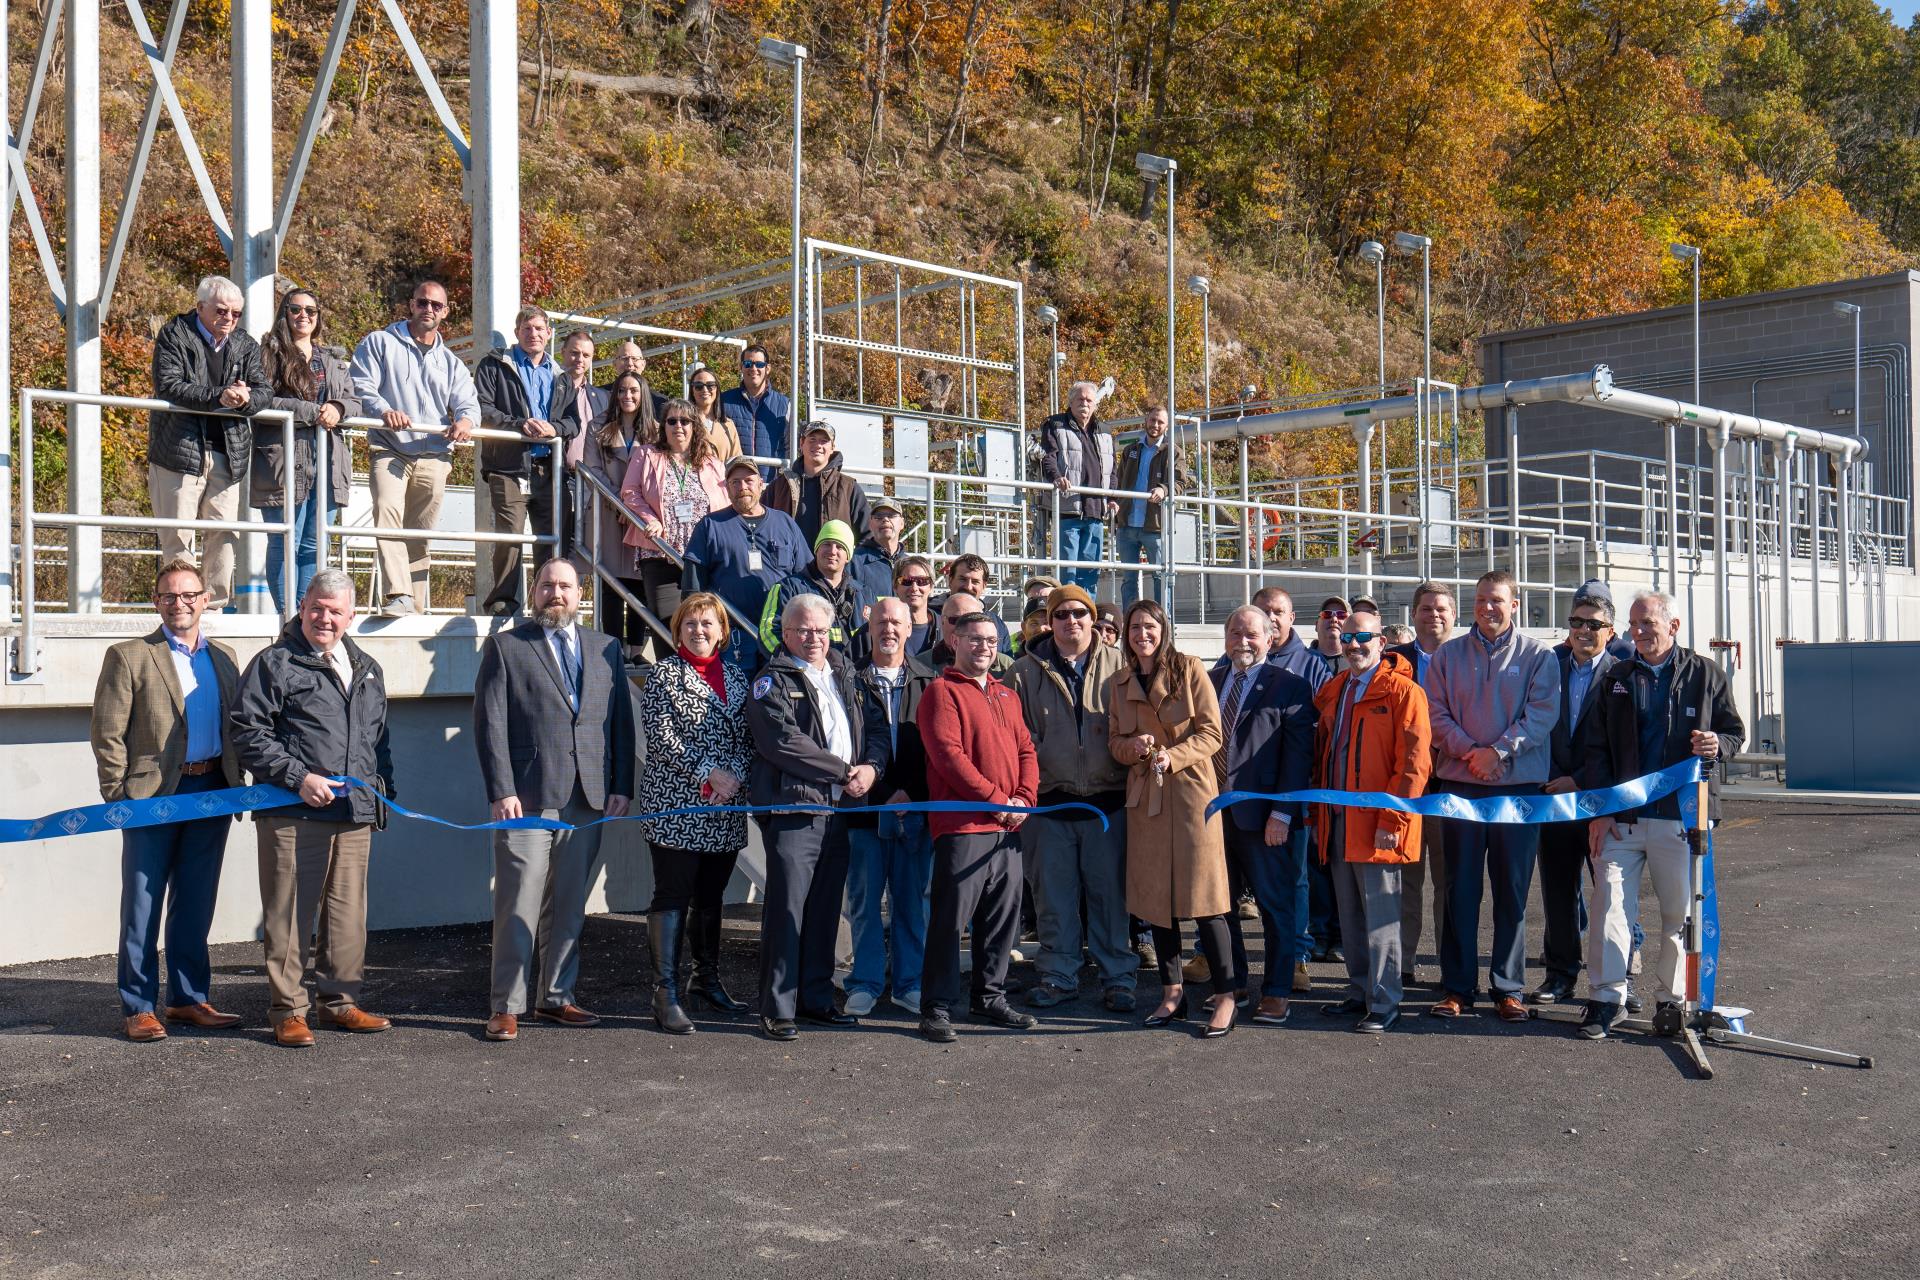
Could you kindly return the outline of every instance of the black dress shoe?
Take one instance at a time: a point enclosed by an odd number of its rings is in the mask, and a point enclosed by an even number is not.
[[[1346,998],[1335,1004],[1324,1006],[1320,1010],[1321,1015],[1329,1017],[1361,1015],[1367,1013],[1367,1004],[1362,1000],[1351,998]]]
[[[1629,990],[1625,997],[1624,1004],[1625,1012],[1633,1014],[1641,1014],[1644,1010],[1644,1002],[1640,996]]]
[[[1184,993],[1171,1011],[1165,1014],[1154,1013],[1143,1018],[1143,1025],[1147,1027],[1161,1027],[1178,1020],[1184,1020],[1188,1017],[1189,1007],[1187,998]]]
[[[1015,1009],[1002,1000],[987,1005],[970,1007],[970,1017],[977,1021],[983,1021],[1008,1029],[1023,1030],[1030,1029],[1037,1025],[1038,1019],[1032,1015]]]
[[[922,1017],[919,1028],[921,1036],[932,1042],[942,1044],[952,1043],[958,1038],[948,1014],[943,1010],[936,1010]]]
[[[760,1031],[763,1036],[771,1040],[782,1042],[797,1040],[798,1032],[794,1021],[786,1019],[772,1019],[762,1016],[760,1020]]]
[[[1230,1034],[1237,1020],[1239,1005],[1230,997],[1225,997],[1231,1009],[1228,1021],[1225,1026],[1219,1027],[1213,1026],[1210,1022],[1202,1024],[1199,1037],[1204,1039],[1223,1038]]]
[[[1571,1001],[1574,991],[1574,984],[1561,980],[1549,980],[1527,996],[1528,1003],[1539,1004],[1552,1004]]]
[[[798,1015],[801,1020],[820,1025],[836,1027],[849,1027],[858,1025],[859,1018],[830,1007],[820,1010],[800,1009]]]
[[[1370,1012],[1355,1025],[1354,1030],[1359,1033],[1370,1034],[1381,1034],[1388,1030],[1399,1018],[1398,1008],[1384,1013],[1377,1014]]]

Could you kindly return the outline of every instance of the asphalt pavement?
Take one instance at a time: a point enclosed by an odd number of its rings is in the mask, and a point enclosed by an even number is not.
[[[320,1028],[315,1050],[277,1049],[265,1034],[266,991],[255,944],[217,948],[215,1000],[250,1025],[136,1046],[121,1039],[111,957],[0,969],[0,1277],[428,1276],[1017,1276],[1092,1277],[1920,1276],[1913,1209],[1919,1192],[1920,812],[1744,801],[1731,806],[1719,839],[1723,1002],[1754,1008],[1751,1031],[1873,1055],[1871,1071],[1712,1046],[1716,1079],[1698,1081],[1673,1043],[1633,1037],[1586,1044],[1559,1023],[1407,1018],[1384,1038],[1355,1035],[1316,1009],[1340,996],[1329,965],[1282,1029],[1244,1026],[1213,1043],[1102,1011],[1094,983],[1027,1034],[964,1026],[957,1045],[931,1046],[887,1003],[855,1030],[808,1029],[790,1046],[759,1040],[748,1021],[696,1013],[698,1035],[670,1038],[652,1029],[642,920],[603,916],[588,923],[580,1000],[608,1018],[592,1031],[530,1025],[514,1045],[485,1042],[487,932],[481,926],[382,933],[372,939],[366,1008],[395,1017],[392,1032],[362,1037]],[[755,988],[754,908],[730,918],[725,966],[736,995]],[[1416,989],[1406,1011],[1417,1016],[1438,993]],[[1157,983],[1142,974],[1142,1013]]]

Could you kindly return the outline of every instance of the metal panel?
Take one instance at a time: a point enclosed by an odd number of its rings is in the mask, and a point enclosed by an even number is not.
[[[892,449],[892,468],[903,471],[931,471],[929,452],[930,429],[927,419],[895,416],[890,433]],[[894,496],[902,501],[929,502],[931,495],[931,482],[922,479],[896,478]]]
[[[886,468],[884,419],[878,414],[823,409],[818,412],[818,419],[829,422],[835,427],[835,445],[846,468]],[[884,484],[881,477],[855,474],[853,478],[870,494],[879,492]],[[865,536],[865,530],[855,530],[857,536]]]
[[[983,475],[991,480],[1019,479],[1016,462],[1017,445],[1015,431],[999,428],[988,428],[977,437],[979,453],[983,461]],[[1012,488],[995,486],[986,489],[986,502],[1001,506],[1015,506],[1019,504],[1018,490]]]
[[[1920,792],[1920,755],[1905,748],[1920,714],[1920,687],[1912,676],[1920,661],[1920,642],[1868,642],[1847,644],[1792,644],[1783,649],[1783,707],[1793,731],[1786,741],[1787,786],[1802,789],[1878,792]]]

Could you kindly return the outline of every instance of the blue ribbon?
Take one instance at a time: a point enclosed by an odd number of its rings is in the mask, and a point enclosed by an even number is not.
[[[1227,806],[1246,801],[1281,802],[1390,810],[1420,815],[1499,824],[1537,824],[1585,820],[1643,807],[1700,780],[1700,761],[1691,756],[1680,764],[1607,788],[1550,795],[1505,795],[1473,799],[1446,793],[1433,793],[1412,799],[1387,793],[1309,789],[1277,793],[1229,792],[1221,795],[1207,807],[1208,817]]]
[[[241,814],[305,804],[296,793],[280,787],[262,784],[182,795],[123,800],[64,810],[35,819],[0,820],[0,844],[123,830]],[[694,806],[603,818],[577,825],[535,816],[467,824],[416,811],[383,796],[380,801],[399,816],[465,831],[508,830],[566,831],[613,821],[637,821],[678,816],[734,813],[754,815],[788,813],[1012,813],[1042,815],[1073,811],[1091,816],[1108,828],[1106,816],[1093,804],[1073,803],[1031,807],[964,801],[931,801],[844,808],[815,804]],[[349,776],[330,780],[339,793],[370,786],[364,780]]]

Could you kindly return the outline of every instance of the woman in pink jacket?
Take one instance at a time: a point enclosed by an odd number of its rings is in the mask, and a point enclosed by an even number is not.
[[[671,399],[661,408],[660,442],[637,451],[629,462],[621,488],[622,499],[635,519],[625,527],[624,541],[636,548],[644,602],[662,620],[672,617],[681,600],[679,560],[697,524],[711,512],[727,507],[721,460],[709,435],[699,427],[697,413],[687,400]]]

